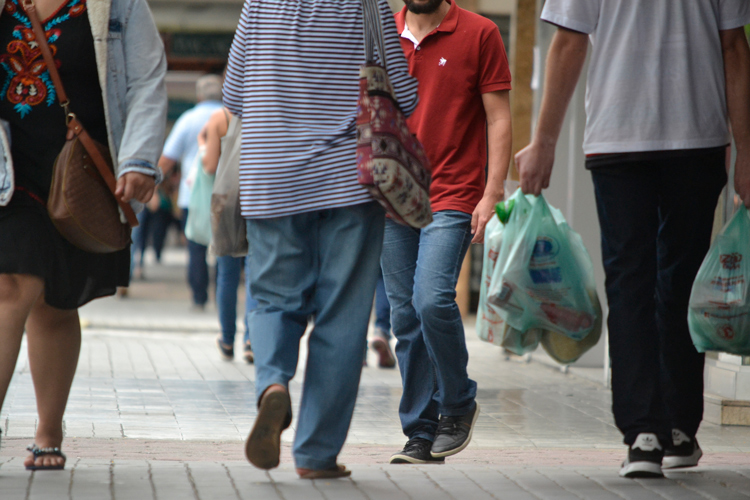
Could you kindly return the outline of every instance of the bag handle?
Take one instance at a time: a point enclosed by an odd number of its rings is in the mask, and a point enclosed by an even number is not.
[[[387,71],[387,64],[385,54],[385,43],[384,41],[378,0],[361,0],[363,7],[363,14],[364,36],[366,63],[375,63],[374,50],[374,46],[377,45],[379,57],[382,65]]]
[[[70,102],[66,94],[53,57],[46,40],[46,34],[43,29],[33,0],[22,0],[23,7],[30,20],[38,46],[41,52],[51,78],[55,87],[60,105],[65,110],[67,128],[74,133],[83,145],[125,216],[128,224],[132,228],[138,226],[137,218],[131,206],[115,196],[116,182],[113,174],[93,140],[75,115],[69,111]]]

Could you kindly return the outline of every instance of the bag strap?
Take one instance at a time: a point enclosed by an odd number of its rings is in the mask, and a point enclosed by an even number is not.
[[[138,226],[137,218],[131,206],[121,200],[115,195],[116,183],[114,176],[105,159],[96,146],[94,141],[73,113],[68,110],[70,102],[65,91],[52,54],[47,42],[46,35],[43,29],[33,0],[22,0],[23,7],[30,20],[38,46],[40,50],[57,93],[60,106],[65,110],[67,128],[75,134],[82,144],[120,207],[127,220],[128,225],[132,228]]]
[[[361,0],[363,7],[363,18],[365,51],[366,63],[375,63],[374,51],[375,45],[377,45],[378,53],[383,68],[387,69],[387,64],[385,54],[385,44],[383,36],[382,24],[378,0]]]

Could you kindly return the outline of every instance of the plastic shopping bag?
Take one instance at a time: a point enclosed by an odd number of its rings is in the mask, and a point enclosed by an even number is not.
[[[229,255],[238,257],[247,255],[248,247],[246,228],[246,222],[241,213],[239,194],[239,169],[241,142],[241,119],[231,118],[227,133],[221,140],[221,154],[217,169],[211,200],[211,222],[213,235],[212,248],[213,253],[218,256],[225,256]]]
[[[694,282],[689,301],[688,324],[692,340],[697,350],[702,353],[711,350],[741,355],[750,355],[750,304],[748,300],[748,279],[750,279],[750,215],[743,205],[716,238],[702,264]]]
[[[203,164],[199,153],[194,168],[195,180],[191,192],[188,208],[188,216],[185,228],[185,235],[188,240],[207,246],[211,243],[211,235],[210,206],[211,194],[214,182],[214,176],[206,173],[203,168]]]
[[[502,242],[504,226],[498,217],[492,217],[485,227],[484,249],[483,270],[478,309],[476,330],[479,338],[487,342],[503,347],[517,355],[522,355],[528,352],[535,350],[539,343],[542,335],[542,331],[534,329],[527,332],[521,332],[509,326],[502,317],[502,311],[488,301],[488,292]],[[515,204],[515,199],[521,191],[517,191],[509,201],[511,206]]]
[[[530,200],[523,196],[517,196],[504,231],[501,247],[488,293],[488,302],[503,311],[503,317],[510,327],[522,332],[534,329],[548,330],[562,334],[575,341],[580,341],[595,330],[601,319],[601,313],[592,302],[593,267],[582,266],[581,259],[590,259],[582,244],[572,243],[574,232],[568,227],[558,210],[556,218],[543,196]]]

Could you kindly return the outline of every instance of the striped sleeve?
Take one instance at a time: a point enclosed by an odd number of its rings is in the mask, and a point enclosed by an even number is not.
[[[231,113],[236,116],[242,116],[243,94],[243,83],[245,63],[245,48],[247,36],[248,14],[251,0],[246,0],[240,18],[230,50],[223,90],[223,100],[224,104]]]
[[[242,116],[242,142],[240,158],[240,198],[243,216],[247,218],[270,218],[315,210],[350,206],[372,201],[372,196],[358,183],[356,163],[356,122],[359,88],[359,68],[365,62],[362,5],[359,0],[246,0],[230,53],[224,88],[224,102],[233,114]],[[417,100],[417,81],[409,75],[391,11],[386,0],[377,0],[386,39],[385,55],[392,85],[403,111],[408,114],[414,110]]]

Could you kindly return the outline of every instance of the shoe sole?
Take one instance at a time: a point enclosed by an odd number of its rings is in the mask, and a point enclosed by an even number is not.
[[[629,463],[623,466],[619,473],[620,477],[631,478],[660,478],[664,477],[661,465],[653,462],[641,461]]]
[[[479,415],[480,411],[480,407],[478,402],[476,402],[476,408],[475,412],[468,435],[466,439],[459,447],[449,450],[442,452],[435,453],[431,451],[431,456],[434,458],[443,458],[454,455],[462,451],[467,447],[470,442],[472,438],[473,432],[474,427]]]
[[[389,459],[389,464],[413,464],[417,465],[432,464],[440,465],[438,464],[444,464],[446,461],[437,459],[429,460],[423,460],[412,457],[402,454],[395,454]]]
[[[699,461],[702,456],[702,449],[697,449],[691,456],[678,456],[674,455],[670,456],[665,456],[663,460],[662,468],[667,469],[684,468],[697,466]]]
[[[290,408],[289,395],[285,392],[271,392],[262,398],[258,414],[253,427],[246,441],[245,454],[250,463],[261,469],[271,469],[277,467],[280,461],[280,436]]]
[[[384,339],[375,338],[371,342],[371,348],[375,350],[378,355],[379,359],[378,365],[382,368],[394,368],[396,364],[395,359],[391,353],[389,347]],[[383,361],[385,359],[390,361],[385,364]]]

